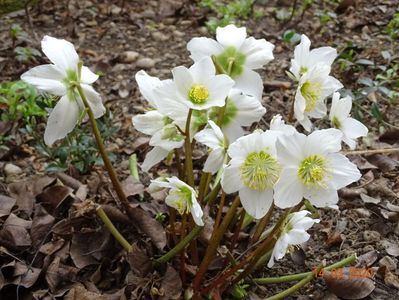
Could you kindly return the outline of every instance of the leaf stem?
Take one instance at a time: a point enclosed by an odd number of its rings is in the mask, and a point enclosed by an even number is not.
[[[190,139],[190,128],[191,118],[193,110],[189,108],[189,110],[186,122],[185,131],[185,160],[185,167],[187,179],[187,183],[191,186],[193,187],[194,185],[193,164],[192,163],[192,149]]]
[[[97,215],[98,215],[110,232],[119,243],[127,252],[131,252],[133,249],[129,242],[125,239],[122,235],[113,224],[111,220],[110,220],[101,206],[98,206],[96,210]]]

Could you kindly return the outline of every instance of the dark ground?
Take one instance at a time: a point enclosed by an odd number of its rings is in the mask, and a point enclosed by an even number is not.
[[[96,218],[89,198],[105,204],[129,240],[145,253],[157,253],[149,239],[140,234],[115,206],[115,197],[108,179],[101,166],[94,167],[90,173],[82,175],[72,167],[66,171],[67,176],[46,175],[45,169],[50,161],[32,146],[32,138],[18,131],[21,121],[2,127],[0,133],[16,137],[7,153],[0,153],[0,196],[0,223],[2,227],[0,234],[0,299],[15,299],[16,287],[20,283],[21,299],[49,299],[56,296],[66,299],[125,299],[150,298],[179,296],[180,292],[174,269],[154,271],[144,275],[134,261],[141,258],[126,257]],[[141,162],[147,150],[147,139],[134,130],[131,124],[131,116],[144,111],[145,107],[134,80],[134,74],[141,69],[164,79],[171,77],[170,69],[181,64],[188,66],[191,62],[185,44],[194,36],[210,36],[204,22],[213,15],[192,1],[126,1],[122,10],[122,1],[43,1],[30,9],[33,25],[30,29],[22,10],[1,18],[0,29],[0,81],[15,80],[25,71],[34,66],[46,62],[42,57],[37,63],[23,64],[15,59],[9,29],[12,24],[19,24],[29,34],[28,38],[17,41],[17,45],[40,49],[39,40],[46,34],[72,41],[86,65],[104,74],[94,86],[103,94],[106,105],[113,113],[112,125],[120,128],[108,144],[108,149],[117,155],[116,166],[121,180],[129,176],[128,163],[129,155],[136,151]],[[301,16],[297,15],[286,24],[276,18],[275,7],[289,9],[291,1],[261,1],[253,8],[264,16],[244,22],[252,36],[266,39],[275,45],[275,59],[261,71],[265,84],[263,99],[267,112],[259,126],[264,128],[275,113],[287,114],[287,104],[293,97],[295,90],[285,72],[289,67],[289,60],[293,54],[294,45],[282,40],[282,34],[288,29],[307,34],[315,47],[327,45],[336,47],[342,58],[352,50],[350,62],[336,61],[333,73],[356,96],[358,103],[354,111],[369,129],[369,136],[360,144],[359,149],[372,149],[398,147],[399,133],[399,112],[397,98],[392,100],[378,92],[361,93],[362,86],[358,80],[363,77],[376,78],[377,74],[384,73],[379,66],[391,68],[398,63],[398,42],[390,39],[384,31],[398,6],[398,0],[382,1],[357,1],[356,7],[341,7],[326,25],[322,25],[317,15],[320,11],[335,12],[337,5],[332,1],[318,1]],[[281,275],[307,271],[321,262],[333,263],[353,253],[364,258],[363,266],[372,267],[378,272],[375,278],[375,290],[365,299],[399,299],[399,272],[397,265],[399,254],[399,157],[398,153],[389,155],[350,156],[364,175],[359,183],[341,191],[340,211],[320,210],[322,223],[316,226],[311,239],[306,246],[306,260],[303,252],[299,251],[290,259],[289,255],[271,270],[260,271],[259,276]],[[300,290],[292,299],[337,299],[332,288],[328,289],[322,279]],[[125,186],[137,207],[153,214],[166,211],[165,207],[156,201],[150,204],[137,201],[144,186],[128,181]],[[253,285],[250,289],[250,299],[269,295],[289,286],[271,285],[262,287]],[[18,172],[6,173],[5,166],[10,163],[19,168]],[[167,166],[162,165],[154,169],[152,176],[166,172]],[[383,119],[376,119],[372,112],[376,105]],[[356,283],[350,283],[348,288],[339,285],[338,289],[356,289]],[[380,52],[385,50],[392,54],[388,61]],[[140,175],[145,186],[149,179],[148,175]],[[4,230],[7,224],[16,225],[14,230]],[[30,263],[34,272],[25,272]],[[59,181],[66,185],[59,188]]]

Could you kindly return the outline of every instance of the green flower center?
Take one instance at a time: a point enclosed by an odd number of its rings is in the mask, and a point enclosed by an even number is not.
[[[68,99],[73,100],[75,100],[77,95],[77,93],[75,89],[78,84],[79,84],[79,80],[77,72],[72,70],[67,70],[66,73],[67,74],[66,76],[63,80],[63,82],[67,89],[67,93]]]
[[[299,75],[301,76],[307,72],[308,70],[308,68],[304,66],[301,66],[299,71]]]
[[[209,92],[206,86],[198,84],[196,84],[192,86],[189,92],[189,98],[193,104],[202,104],[206,103],[209,97]]]
[[[335,116],[334,115],[331,121],[332,126],[335,128],[340,129],[342,125],[339,119]]]
[[[325,158],[320,155],[311,155],[301,161],[298,171],[298,176],[304,185],[310,186],[321,185],[324,183],[327,171],[327,162]]]
[[[191,207],[192,207],[192,191],[188,188],[184,186],[176,190],[170,192],[170,194],[176,196],[177,200],[173,202],[176,209],[180,214],[188,213],[189,212]]]
[[[244,69],[243,68],[246,58],[246,57],[243,53],[239,52],[236,48],[232,47],[227,47],[222,53],[217,56],[216,57],[216,62],[217,64],[223,71],[225,73],[234,79],[242,74]]]
[[[311,83],[313,82],[306,81],[302,86],[300,90],[302,95],[305,99],[306,103],[305,111],[308,112],[314,110],[320,98],[321,94],[321,84],[316,82]]]
[[[182,141],[184,138],[180,133],[177,128],[173,125],[165,127],[164,128],[162,134],[162,139],[171,141],[178,142]]]
[[[240,167],[240,175],[241,179],[245,185],[250,188],[255,190],[262,191],[268,188],[272,188],[279,178],[281,168],[277,160],[268,153],[264,151],[258,152],[253,152],[249,154],[246,158],[244,162]]]
[[[237,107],[231,99],[227,98],[226,103],[225,109],[222,120],[221,125],[223,127],[224,127],[231,123],[237,115],[238,109]],[[212,120],[216,122],[218,118],[219,112],[219,108],[214,108],[210,109],[209,118]]]

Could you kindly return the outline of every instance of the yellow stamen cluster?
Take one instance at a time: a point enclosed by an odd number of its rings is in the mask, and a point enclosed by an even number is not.
[[[314,110],[320,98],[321,94],[321,84],[317,82],[312,82],[306,81],[302,86],[300,90],[302,95],[305,99],[306,103],[305,111],[308,112]]]
[[[202,104],[206,103],[209,97],[209,92],[206,86],[198,84],[196,84],[192,86],[189,92],[189,99],[195,104]]]
[[[264,151],[258,152],[253,152],[248,155],[243,163],[240,168],[240,176],[243,183],[248,187],[254,190],[262,191],[268,188],[272,188],[279,178],[280,174],[281,168],[277,160],[268,153]]]
[[[298,176],[304,185],[311,186],[320,185],[318,186],[323,186],[326,178],[327,168],[327,163],[325,158],[320,155],[311,155],[301,161],[298,171]]]

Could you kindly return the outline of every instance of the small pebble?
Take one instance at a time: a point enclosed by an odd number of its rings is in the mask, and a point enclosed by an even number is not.
[[[370,211],[364,208],[356,208],[358,209],[354,209],[354,213],[355,211],[357,215],[361,218],[367,218],[371,216],[371,215]]]
[[[399,223],[398,223],[395,228],[394,231],[394,232],[398,237],[399,235]]]
[[[4,173],[5,171],[6,176],[10,176],[17,175],[22,173],[22,169],[19,167],[13,164],[9,163],[10,164],[6,164],[4,168]]]
[[[155,65],[155,61],[153,59],[149,58],[142,58],[138,60],[136,64],[138,68],[148,69],[154,67]]]
[[[123,63],[131,63],[137,60],[139,56],[139,53],[135,51],[124,51],[120,56],[120,61]]]
[[[365,241],[376,241],[380,239],[380,233],[376,231],[369,231],[367,230],[363,232],[363,237]]]
[[[379,262],[379,266],[385,266],[388,270],[392,271],[396,270],[397,264],[397,259],[395,259],[389,256],[384,256]]]

